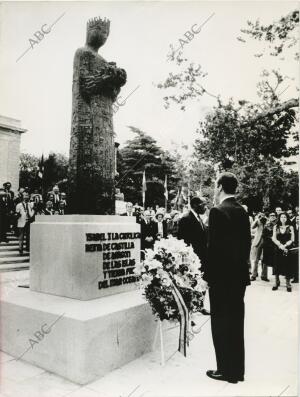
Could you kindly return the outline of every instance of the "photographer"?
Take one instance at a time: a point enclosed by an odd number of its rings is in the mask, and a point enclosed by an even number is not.
[[[255,281],[258,274],[258,264],[262,256],[263,247],[264,241],[264,228],[266,224],[267,220],[266,216],[262,213],[259,213],[256,218],[251,227],[252,230],[255,230],[255,234],[252,242],[251,253],[253,265],[251,281]],[[266,264],[262,263],[262,267],[261,278],[264,281],[270,281],[267,277],[267,269],[268,269]]]
[[[29,251],[30,235],[30,224],[34,218],[34,212],[32,203],[29,202],[29,195],[26,191],[23,194],[23,201],[17,204],[16,209],[17,222],[17,226],[19,230],[19,253],[23,255],[23,247],[24,237],[26,237],[26,250]]]

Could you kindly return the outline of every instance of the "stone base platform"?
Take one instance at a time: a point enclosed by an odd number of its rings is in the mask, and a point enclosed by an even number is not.
[[[83,215],[55,215],[53,216],[37,216],[35,222],[31,224],[30,287],[32,291],[39,292],[83,300],[89,300],[119,293],[132,291],[137,289],[137,278],[134,273],[134,269],[140,260],[140,225],[136,223],[135,217],[123,216]]]
[[[157,324],[149,306],[142,297],[140,291],[127,292],[88,301],[83,301],[47,294],[35,292],[19,288],[1,301],[0,324],[1,350],[13,356],[18,360],[23,360],[68,379],[79,384],[86,384],[150,351],[153,344]]]

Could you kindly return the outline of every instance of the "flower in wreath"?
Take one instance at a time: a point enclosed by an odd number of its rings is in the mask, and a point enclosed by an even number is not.
[[[151,306],[153,313],[161,319],[173,320],[177,321],[180,317],[179,310],[175,297],[175,290],[180,293],[185,304],[189,312],[196,312],[200,311],[203,305],[203,293],[206,288],[205,282],[202,278],[201,267],[201,262],[191,246],[187,246],[183,240],[179,240],[173,237],[156,241],[153,248],[145,250],[145,258],[143,262],[136,266],[135,273],[141,277],[141,286],[144,290],[143,294]]]

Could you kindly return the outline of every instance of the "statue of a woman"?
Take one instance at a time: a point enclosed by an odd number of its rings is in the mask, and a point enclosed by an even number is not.
[[[86,45],[75,52],[73,71],[73,84],[72,93],[73,97],[72,114],[72,123],[69,168],[69,197],[70,212],[76,214],[114,214],[114,206],[115,150],[113,124],[113,111],[112,106],[122,86],[126,83],[126,74],[125,70],[117,68],[115,63],[106,61],[98,54],[98,50],[106,41],[109,34],[110,23],[107,19],[95,18],[87,22],[87,34]]]

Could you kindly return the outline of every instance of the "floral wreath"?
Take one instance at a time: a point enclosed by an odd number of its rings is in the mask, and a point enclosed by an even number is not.
[[[174,293],[175,289],[185,305],[189,313],[195,313],[200,311],[203,307],[204,292],[206,289],[206,283],[203,279],[200,269],[201,263],[198,257],[194,252],[192,247],[187,245],[183,240],[179,240],[171,236],[166,239],[162,239],[155,242],[153,249],[146,249],[144,260],[140,264],[136,266],[135,273],[140,276],[141,286],[144,290],[143,295],[149,303],[155,316],[161,320],[177,321],[181,321],[181,313],[177,298]]]

